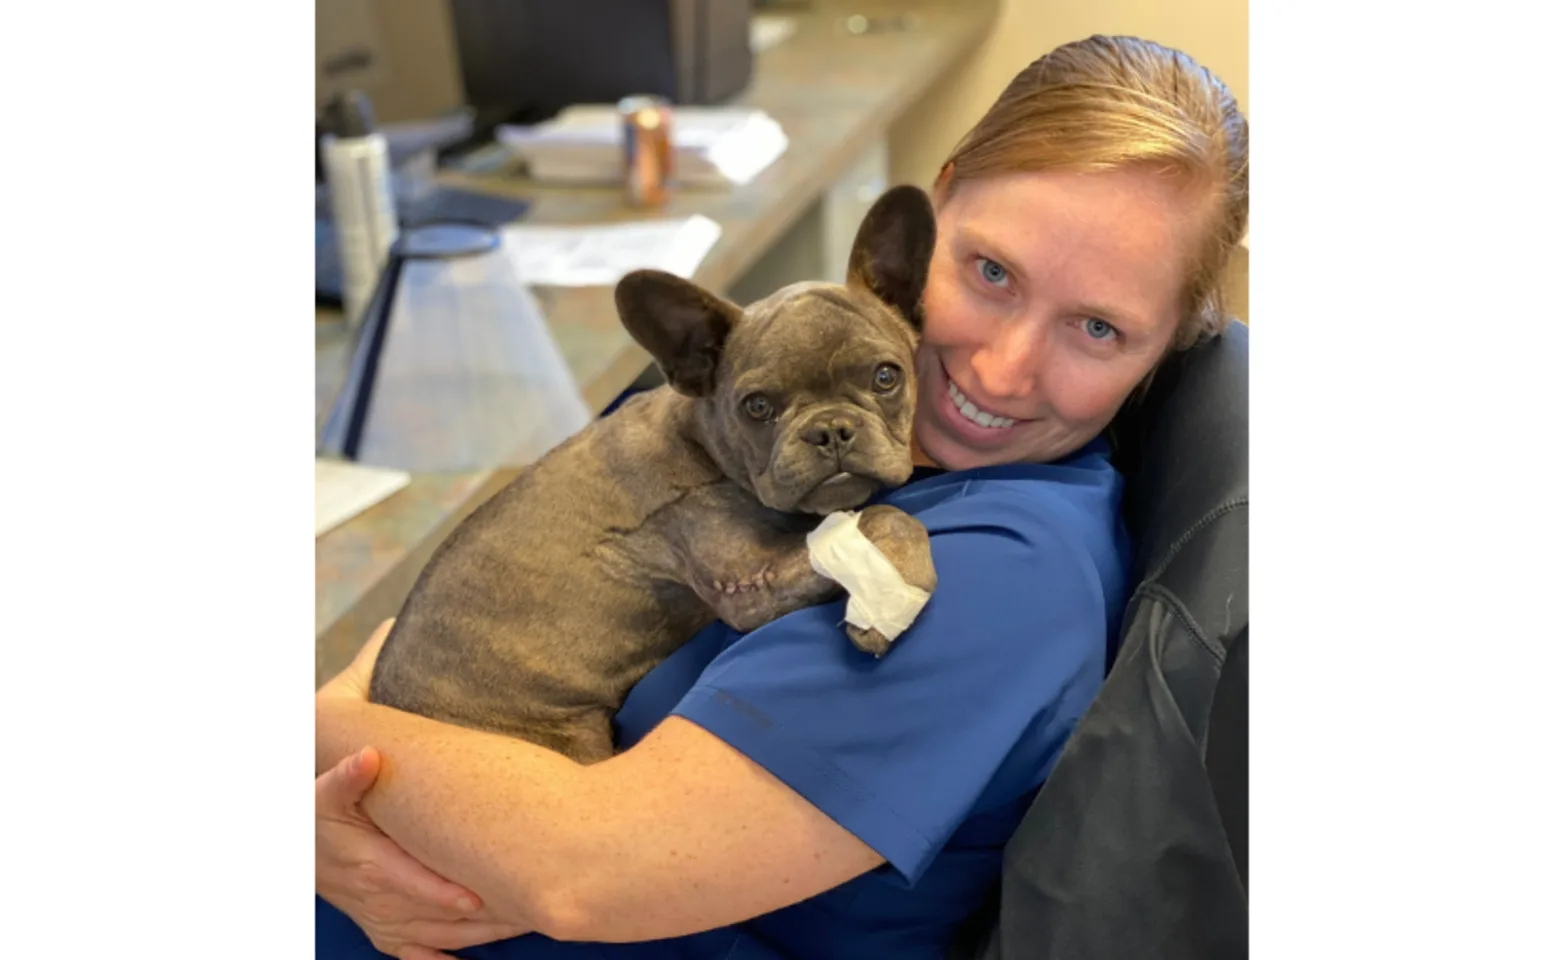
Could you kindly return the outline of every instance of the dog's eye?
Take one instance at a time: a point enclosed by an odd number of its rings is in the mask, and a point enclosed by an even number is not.
[[[901,382],[901,370],[893,364],[882,364],[875,370],[874,381],[875,388],[882,392],[889,392],[895,389]]]
[[[758,393],[747,396],[743,402],[743,407],[746,414],[756,420],[769,420],[773,413],[773,408],[771,403],[764,395]]]

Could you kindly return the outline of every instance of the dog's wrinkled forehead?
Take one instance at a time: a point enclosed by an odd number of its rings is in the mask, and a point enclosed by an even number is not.
[[[916,333],[897,312],[868,292],[822,282],[797,282],[749,306],[732,334],[727,358],[729,369],[744,369],[776,362],[797,362],[804,373],[805,368],[826,378],[839,374],[822,361],[832,358],[849,364],[873,359],[909,362],[916,345]]]

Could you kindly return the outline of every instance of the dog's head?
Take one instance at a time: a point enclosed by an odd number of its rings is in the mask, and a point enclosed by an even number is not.
[[[912,473],[911,440],[915,397],[914,354],[921,317],[920,301],[935,240],[935,218],[927,196],[914,186],[890,189],[873,206],[856,234],[845,285],[810,282],[794,284],[744,309],[675,275],[643,270],[625,276],[615,291],[621,319],[635,340],[651,353],[672,388],[701,403],[702,441],[722,469],[771,509],[822,514],[861,505],[881,487],[903,484]]]

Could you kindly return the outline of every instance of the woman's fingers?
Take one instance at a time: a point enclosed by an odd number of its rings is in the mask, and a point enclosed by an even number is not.
[[[372,786],[379,772],[379,754],[374,748],[366,748],[339,762],[316,779],[316,797],[317,815],[328,814],[339,818],[350,813]]]
[[[374,936],[386,936],[389,943],[418,943],[417,938],[401,935],[399,930],[409,924],[426,924],[430,930],[445,930],[470,918],[482,908],[482,899],[468,889],[433,872],[384,834],[363,813],[358,803],[373,784],[380,769],[380,755],[370,747],[342,761],[316,779],[317,850],[316,871],[317,891]],[[467,936],[503,938],[505,929],[486,919],[484,930],[471,932]],[[455,942],[448,938],[430,946],[457,947],[484,941],[480,939]]]
[[[390,892],[415,902],[440,908],[442,913],[449,911],[461,914],[473,914],[483,906],[480,898],[470,890],[435,873],[387,838],[386,842],[376,845],[375,857],[384,888]]]

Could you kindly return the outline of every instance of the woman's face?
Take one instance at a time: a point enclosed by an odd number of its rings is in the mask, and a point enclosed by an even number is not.
[[[1163,356],[1177,330],[1181,264],[1197,239],[1196,200],[1146,170],[1093,173],[1035,172],[964,182],[952,194],[936,197],[938,234],[924,297],[924,333],[917,360],[919,390],[915,436],[924,455],[951,470],[1014,462],[1048,462],[1076,452],[1104,429],[1130,393]]]

